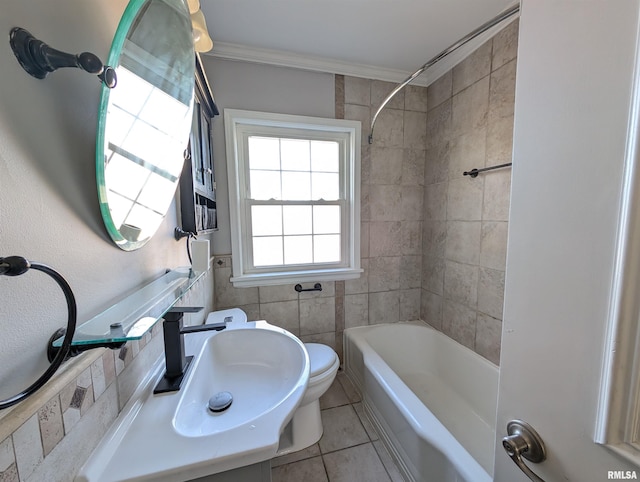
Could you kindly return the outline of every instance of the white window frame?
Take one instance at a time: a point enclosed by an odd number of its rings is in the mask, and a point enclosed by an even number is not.
[[[360,265],[360,160],[361,122],[231,109],[224,109],[224,115],[226,143],[227,173],[228,178],[233,269],[231,281],[235,287],[245,287],[287,284],[293,282],[332,281],[358,278],[362,272]],[[249,198],[248,163],[245,140],[251,135],[277,135],[281,137],[304,137],[305,132],[314,138],[336,140],[340,143],[341,163],[340,172],[341,194],[339,202],[327,202],[341,205],[342,260],[338,263],[267,267],[254,267],[252,263],[252,239],[249,210],[252,204],[259,204]]]

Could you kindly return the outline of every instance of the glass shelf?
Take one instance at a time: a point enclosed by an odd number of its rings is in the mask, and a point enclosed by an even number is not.
[[[72,346],[117,343],[138,340],[144,336],[166,312],[176,304],[206,272],[193,272],[190,267],[181,267],[168,272],[156,280],[140,289],[93,318],[78,326],[73,338]],[[54,348],[62,345],[63,336],[53,342]]]

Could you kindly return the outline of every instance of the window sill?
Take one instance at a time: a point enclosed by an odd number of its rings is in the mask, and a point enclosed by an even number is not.
[[[359,278],[364,269],[342,268],[344,269],[315,270],[311,270],[262,274],[247,274],[239,276],[234,276],[230,280],[234,287],[238,288],[247,287],[282,285],[293,283],[325,281],[335,281],[355,279]]]

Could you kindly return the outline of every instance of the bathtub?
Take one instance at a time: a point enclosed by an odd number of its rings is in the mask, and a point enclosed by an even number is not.
[[[344,367],[347,374],[362,393],[365,410],[380,433],[407,480],[425,482],[490,482],[493,476],[498,376],[498,367],[457,342],[424,324],[392,323],[379,325],[351,328],[344,331]]]

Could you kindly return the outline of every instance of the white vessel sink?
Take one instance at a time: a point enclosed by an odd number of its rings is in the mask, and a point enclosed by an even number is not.
[[[281,433],[301,401],[309,379],[309,359],[303,343],[293,335],[264,321],[251,322],[230,322],[224,331],[196,333],[185,335],[186,354],[195,354],[180,391],[154,395],[152,390],[164,371],[164,363],[158,363],[153,374],[135,394],[78,474],[76,481],[88,482],[127,481],[181,482],[265,461],[275,456]],[[233,401],[226,410],[214,413],[208,409],[209,398],[222,391],[232,393]]]
[[[305,362],[305,351],[295,339],[280,332],[264,329],[247,329],[225,330],[207,340],[192,370],[193,374],[187,382],[173,421],[176,431],[184,436],[193,437],[209,435],[224,432],[263,417],[290,397],[299,384]],[[227,410],[215,413],[208,409],[209,399],[220,392],[229,392],[234,399]]]

